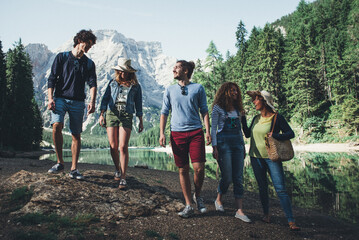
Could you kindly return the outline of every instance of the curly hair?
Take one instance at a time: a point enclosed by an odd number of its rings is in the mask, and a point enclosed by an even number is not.
[[[227,111],[231,111],[230,107],[232,106],[237,110],[240,112],[243,111],[242,95],[239,87],[236,83],[232,82],[225,82],[227,83],[223,83],[216,93],[214,101],[212,105],[212,110],[214,105],[218,105],[221,108]],[[237,88],[238,96],[236,101],[232,101],[231,94],[231,88],[233,87]]]
[[[74,42],[73,47],[75,47],[81,42],[87,42],[91,40],[94,45],[96,42],[97,37],[95,36],[91,30],[80,30],[73,39]]]

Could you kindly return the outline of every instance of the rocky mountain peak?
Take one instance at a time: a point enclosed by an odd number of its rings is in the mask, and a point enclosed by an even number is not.
[[[123,57],[131,59],[133,67],[138,70],[136,74],[142,88],[143,94],[143,103],[144,107],[154,107],[158,108],[161,106],[162,96],[165,87],[171,84],[173,80],[172,69],[176,61],[175,57],[170,57],[163,54],[162,47],[160,42],[154,42],[136,41],[130,38],[127,38],[122,34],[114,30],[98,30],[93,32],[97,38],[97,42],[86,55],[95,62],[98,81],[98,92],[96,102],[98,107],[107,86],[108,81],[112,79],[114,72],[111,68],[117,64],[118,58]],[[50,114],[46,109],[47,95],[47,80],[49,76],[52,63],[55,57],[59,52],[70,51],[73,46],[72,38],[60,46],[55,52],[51,52],[45,44],[30,44],[26,46],[26,51],[29,55],[33,64],[34,84],[37,99],[43,114],[44,123],[45,127],[49,126]],[[85,128],[98,122],[96,115],[90,115],[90,118],[85,120]],[[86,95],[89,97],[88,90]]]

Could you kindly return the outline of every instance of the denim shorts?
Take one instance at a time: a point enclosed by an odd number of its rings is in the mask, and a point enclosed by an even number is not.
[[[55,122],[64,123],[64,118],[67,111],[69,115],[70,125],[70,132],[75,135],[80,134],[82,131],[82,126],[84,113],[85,105],[84,101],[68,100],[69,99],[60,98],[56,98],[54,99],[55,103],[55,110],[52,111],[51,116],[51,127]]]

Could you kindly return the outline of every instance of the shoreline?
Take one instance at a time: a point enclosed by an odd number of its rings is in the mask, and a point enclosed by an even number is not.
[[[331,153],[350,153],[359,154],[359,144],[347,143],[316,143],[312,144],[293,144],[294,151],[297,152],[311,152],[326,153],[324,152]],[[155,147],[150,150],[157,152],[164,152],[170,154],[172,154],[172,150],[170,146],[166,144],[166,148],[160,147]],[[206,153],[212,153],[212,146],[206,146]],[[249,144],[245,145],[247,153],[249,150]]]

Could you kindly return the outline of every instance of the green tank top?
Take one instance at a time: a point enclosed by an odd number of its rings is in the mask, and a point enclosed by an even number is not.
[[[274,115],[270,117],[263,117],[259,115],[254,119],[254,122],[251,129],[251,136],[250,145],[249,156],[259,158],[268,158],[268,154],[266,150],[265,143],[265,137],[268,132],[270,132],[271,125],[272,119]]]

